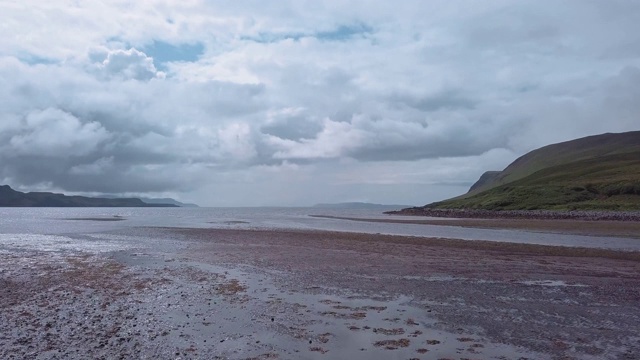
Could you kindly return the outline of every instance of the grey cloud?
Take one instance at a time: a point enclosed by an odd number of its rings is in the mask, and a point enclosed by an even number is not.
[[[72,115],[55,108],[48,108],[41,111],[32,111],[22,120],[18,130],[10,138],[7,146],[3,147],[4,152],[20,155],[26,155],[41,154],[47,157],[80,156],[91,152],[98,146],[109,138],[109,133],[97,122],[82,122]]]
[[[474,26],[469,29],[468,40],[470,44],[477,46],[501,46],[514,45],[526,43],[540,43],[543,41],[548,44],[553,42],[560,34],[560,32],[553,22],[550,22],[548,17],[533,14],[522,7],[511,6],[503,10],[486,15],[478,19]]]
[[[423,142],[410,144],[370,144],[348,152],[346,155],[362,161],[401,161],[427,159],[446,157],[458,157],[475,155],[479,155],[498,146],[506,146],[506,143],[488,145],[475,143],[466,144],[454,139],[432,138],[434,139],[424,139]]]
[[[192,188],[194,180],[184,174],[177,176],[174,169],[154,169],[134,168],[117,165],[107,171],[85,172],[71,171],[79,166],[60,158],[47,158],[39,156],[21,156],[10,162],[6,162],[2,169],[4,177],[10,179],[14,182],[26,186],[35,186],[45,182],[68,191],[85,192],[119,193],[126,192],[157,192],[173,190],[186,190]],[[186,179],[190,183],[185,183]]]
[[[5,73],[0,82],[0,94],[6,94],[7,105],[0,110],[0,178],[10,179],[17,185],[33,186],[44,183],[66,191],[106,192],[110,193],[125,192],[173,191],[194,188],[206,178],[203,174],[209,166],[227,166],[255,161],[247,158],[259,155],[243,149],[251,149],[256,141],[250,135],[248,143],[238,146],[234,124],[250,121],[254,113],[263,108],[264,86],[211,82],[204,84],[188,84],[162,79],[155,82],[131,82],[121,76],[105,83],[91,72],[51,65],[34,68],[15,63],[15,69],[0,68]]]
[[[69,170],[70,174],[75,175],[101,175],[107,172],[111,168],[113,167],[114,156],[108,157],[103,157],[99,159],[92,163],[87,164],[83,164],[72,166]]]
[[[262,84],[239,84],[215,82],[206,84],[189,86],[183,90],[186,99],[192,97],[198,101],[197,105],[205,109],[209,116],[239,117],[263,110],[269,105],[265,103],[266,87]]]
[[[504,120],[464,119],[449,118],[435,119],[428,123],[395,121],[390,119],[373,119],[362,115],[353,117],[352,122],[344,123],[327,120],[323,121],[323,129],[313,139],[301,139],[297,141],[271,139],[272,148],[280,149],[274,153],[274,157],[287,160],[306,159],[351,158],[363,161],[407,161],[448,157],[461,157],[481,154],[492,149],[508,147],[510,134],[519,122],[512,118],[510,123],[500,127]]]
[[[463,157],[481,154],[492,149],[508,147],[508,132],[497,131],[487,134],[480,134],[475,127],[482,126],[480,122],[469,121],[461,124],[452,124],[448,126],[441,123],[433,126],[437,128],[432,130],[429,125],[417,124],[405,124],[401,123],[389,124],[371,123],[368,127],[368,132],[370,136],[366,138],[361,145],[348,151],[348,156],[364,161],[389,161],[430,159],[446,157]],[[381,133],[385,133],[385,137],[376,136]]]
[[[140,138],[124,134],[114,134],[101,144],[97,144],[88,151],[76,151],[64,147],[64,153],[57,148],[52,148],[59,151],[46,151],[41,145],[28,152],[17,152],[14,145],[10,143],[3,149],[0,159],[3,165],[0,169],[0,176],[24,185],[37,185],[45,181],[56,187],[70,191],[116,193],[129,192],[169,191],[181,189],[190,189],[200,182],[194,172],[200,173],[197,164],[184,164],[184,152],[173,152],[168,149],[157,149],[152,146],[135,145]],[[171,144],[176,138],[170,137],[161,140],[166,144]],[[54,137],[61,134],[50,133]],[[92,140],[88,136],[87,141]]]
[[[624,42],[620,43],[613,44],[607,48],[603,51],[600,57],[603,59],[634,59],[640,56],[640,37],[632,39],[630,39]]]
[[[319,122],[309,118],[307,114],[296,114],[288,116],[283,116],[273,120],[261,127],[261,132],[265,134],[276,136],[283,139],[293,140],[308,139],[315,137],[322,129],[322,126]]]
[[[459,90],[444,90],[433,94],[419,97],[420,96],[405,95],[397,94],[390,97],[390,101],[404,104],[406,105],[425,112],[430,112],[442,110],[468,110],[473,109],[476,105],[477,102],[466,96]]]

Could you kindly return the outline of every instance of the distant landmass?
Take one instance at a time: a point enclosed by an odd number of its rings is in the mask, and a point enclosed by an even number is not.
[[[0,207],[178,207],[178,205],[169,203],[148,203],[136,198],[99,198],[79,196],[69,196],[62,194],[47,192],[30,192],[26,193],[14,190],[9,185],[2,185],[0,188]]]
[[[503,170],[485,172],[470,189],[468,193],[448,200],[428,204],[422,209],[463,209],[498,210],[640,210],[640,131],[622,133],[609,133],[587,137],[546,146],[530,152],[517,159]],[[421,208],[413,208],[414,212]]]
[[[408,207],[411,205],[398,205],[380,204],[360,202],[346,202],[342,203],[323,203],[317,204],[312,207],[317,208],[323,208],[346,209],[359,209],[378,208],[376,209],[383,208],[394,208],[399,209]]]
[[[145,198],[143,197],[139,199],[148,204],[172,204],[181,207],[199,207],[199,205],[192,203],[184,203],[171,198]]]

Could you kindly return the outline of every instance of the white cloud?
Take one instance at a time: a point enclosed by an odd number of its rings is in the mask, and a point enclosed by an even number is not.
[[[251,129],[249,125],[245,123],[232,123],[218,130],[217,138],[220,151],[220,156],[227,158],[229,162],[244,161],[248,161],[257,155]]]
[[[158,72],[154,66],[153,59],[149,57],[144,53],[139,51],[134,48],[127,50],[115,50],[108,52],[100,67],[104,72],[108,78],[114,77],[118,77],[125,80],[129,79],[133,79],[146,81],[155,78],[164,78],[164,72]]]
[[[351,196],[376,202],[423,203],[465,190],[463,184],[475,181],[482,171],[506,165],[508,160],[542,145],[600,132],[638,130],[640,61],[640,5],[624,1],[485,1],[481,2],[419,1],[388,3],[365,1],[281,1],[266,7],[261,3],[154,0],[140,2],[96,1],[70,2],[60,0],[44,2],[1,1],[0,76],[0,145],[0,178],[11,179],[16,186],[45,186],[68,191],[105,192],[186,192],[206,204],[242,205],[276,203],[313,203],[304,189],[316,189],[316,201],[341,201]],[[142,50],[157,41],[173,45],[202,44],[204,50],[195,60],[160,63]],[[284,183],[290,195],[266,197]],[[239,179],[248,184],[242,191],[235,184]],[[221,194],[202,184],[213,182]],[[412,197],[425,197],[421,201],[406,201]]]

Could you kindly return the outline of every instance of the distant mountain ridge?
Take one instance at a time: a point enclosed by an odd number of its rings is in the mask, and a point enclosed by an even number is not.
[[[184,203],[176,200],[172,198],[151,198],[141,197],[140,199],[144,202],[148,204],[172,204],[181,207],[198,207],[200,206],[194,203]]]
[[[154,204],[146,203],[137,198],[116,198],[112,199],[104,198],[98,198],[79,196],[69,196],[62,194],[47,192],[30,192],[26,193],[14,190],[9,185],[0,185],[0,207],[178,207],[174,204]]]
[[[502,171],[492,171],[484,173],[476,183],[472,185],[468,193],[451,199],[426,205],[424,209],[472,209],[495,210],[640,210],[640,130],[622,133],[606,133],[550,145],[532,151],[517,159]]]
[[[139,199],[148,204],[170,204],[175,205],[179,207],[199,207],[199,205],[192,203],[184,203],[176,200],[172,198],[155,198],[139,197]],[[99,198],[112,199],[123,199],[115,195],[104,195]]]

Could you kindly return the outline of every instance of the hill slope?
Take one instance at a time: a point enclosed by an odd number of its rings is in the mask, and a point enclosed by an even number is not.
[[[148,204],[137,198],[121,198],[117,199],[97,198],[78,196],[68,196],[61,194],[46,192],[32,192],[26,193],[17,191],[5,184],[0,187],[0,206],[3,207],[176,207],[176,205],[170,204]]]
[[[535,150],[519,158],[501,172],[485,173],[477,183],[473,185],[467,194],[445,201],[429,204],[424,208],[441,209],[455,209],[459,208],[497,210],[529,210],[540,209],[565,210],[640,210],[640,131],[615,134],[603,134],[551,145]]]

